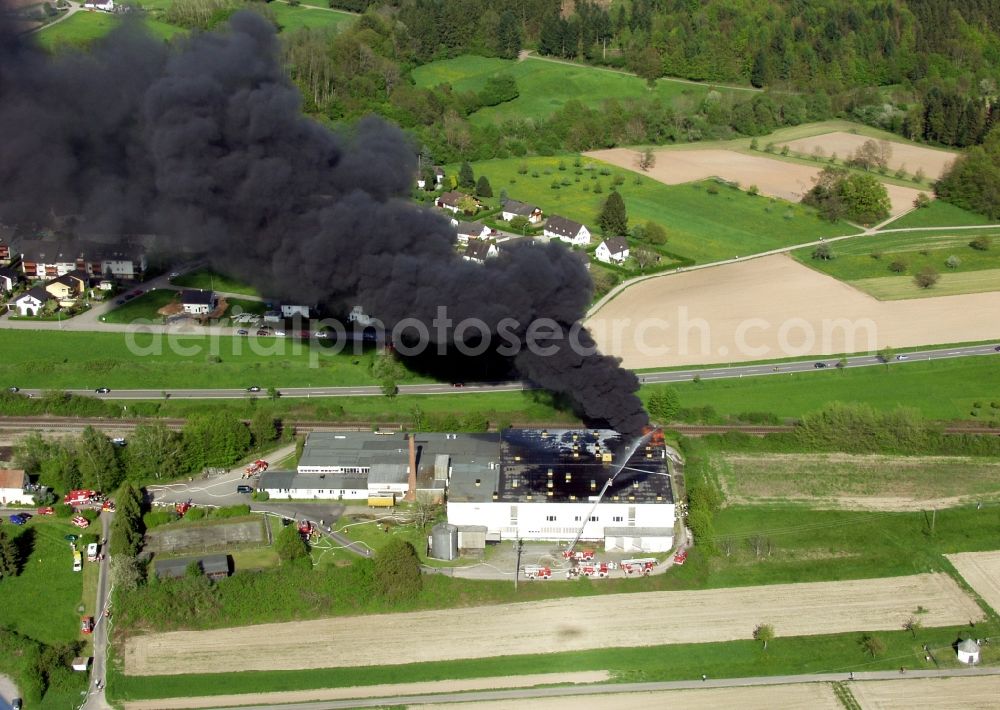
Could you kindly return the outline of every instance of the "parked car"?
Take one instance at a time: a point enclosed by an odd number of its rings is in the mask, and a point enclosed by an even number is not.
[[[115,437],[110,439],[111,443],[116,446],[122,447],[126,445],[127,441],[124,437]]]
[[[253,488],[250,485],[241,484],[236,486],[236,492],[240,494],[250,494],[253,492]]]
[[[168,277],[168,279],[173,279],[178,277],[181,275],[177,272],[171,272]]]
[[[274,335],[278,337],[284,337],[287,333],[283,330],[274,330]]]
[[[9,519],[12,524],[20,526],[26,524],[31,517],[29,514],[25,513],[11,515]]]
[[[1000,345],[998,345],[994,347],[994,349],[996,352],[1000,352]]]
[[[127,301],[123,298],[120,298],[115,301],[116,305],[122,305]]]
[[[12,700],[11,705],[12,710],[22,710],[23,706],[23,702],[21,698],[16,698]]]
[[[248,334],[248,330],[242,328],[237,330],[237,335],[243,336],[247,336]]]
[[[456,382],[451,386],[458,388],[465,387],[464,382]]]
[[[8,387],[8,391],[12,393],[16,393],[20,391],[18,387],[14,386]]]
[[[255,332],[257,336],[267,336],[271,335],[270,331],[269,331],[265,329],[259,329]]]
[[[91,634],[94,629],[94,618],[91,616],[85,616],[81,618],[81,632],[84,634]]]
[[[909,356],[905,354],[901,354],[896,356],[896,360],[898,361],[902,361],[910,359],[909,358]]]
[[[259,392],[261,391],[261,387],[254,385],[256,386],[251,386],[247,388],[248,393],[249,392]]]
[[[54,508],[50,506],[46,506],[44,507],[40,507],[37,511],[37,515],[54,515]]]
[[[106,394],[111,392],[110,388],[106,387],[102,387],[95,389],[95,393],[102,394]]]
[[[814,368],[819,369],[826,368],[827,364],[824,362],[818,362],[814,364]]]
[[[143,290],[141,289],[136,289],[129,294],[134,297],[135,297],[139,296],[143,294]]]

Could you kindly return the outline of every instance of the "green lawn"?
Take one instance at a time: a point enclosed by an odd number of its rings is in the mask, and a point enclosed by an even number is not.
[[[373,351],[358,355],[343,353],[334,356],[325,346],[284,338],[252,339],[233,337],[138,335],[110,333],[34,331],[7,331],[0,340],[0,382],[25,388],[70,389],[103,386],[114,388],[182,388],[245,387],[255,383],[263,387],[374,384],[369,369]]]
[[[85,45],[104,36],[121,23],[121,17],[101,12],[93,12],[81,11],[69,18],[40,31],[35,35],[42,46],[51,49],[63,46],[78,46]],[[175,34],[186,31],[181,28],[150,18],[145,18],[143,21],[148,30],[153,34],[167,40]]]
[[[158,310],[177,300],[179,293],[173,290],[165,289],[158,289],[144,294],[116,307],[101,318],[102,321],[110,323],[130,323],[141,321],[159,323],[163,322],[163,316],[159,314]],[[121,300],[121,295],[116,300]]]
[[[625,202],[630,224],[653,221],[665,226],[668,234],[667,250],[700,263],[715,261],[853,232],[854,228],[842,223],[834,224],[821,220],[811,208],[774,199],[750,195],[737,189],[707,181],[669,186],[634,172],[612,167],[598,161],[581,158],[581,168],[574,167],[575,154],[550,157],[533,157],[482,161],[473,166],[476,176],[486,175],[496,196],[503,188],[511,198],[538,204],[548,216],[556,214],[585,223],[597,235],[596,218],[616,175],[625,179],[618,189]],[[552,182],[569,180],[569,185],[553,189]],[[457,166],[448,166],[447,174],[457,174]],[[596,184],[602,186],[599,194],[593,193]],[[609,175],[600,175],[601,168],[611,171]],[[559,163],[565,164],[566,170],[558,170]],[[710,194],[710,188],[717,188],[717,194]]]
[[[1000,268],[1000,231],[993,232],[991,238],[997,245],[986,252],[974,249],[968,245],[976,236],[992,233],[988,230],[944,231],[938,232],[904,232],[855,238],[829,244],[835,258],[827,261],[811,259],[814,247],[793,251],[792,255],[801,263],[845,281],[851,282],[863,279],[896,275],[889,269],[892,262],[901,261],[907,266],[904,278],[908,279],[925,267],[930,266],[942,273],[976,271]],[[961,261],[955,269],[949,269],[945,262],[953,254]]]
[[[447,82],[460,92],[481,90],[490,76],[500,73],[510,74],[517,80],[519,98],[501,105],[480,109],[470,119],[476,122],[501,122],[509,119],[546,118],[572,99],[594,108],[600,107],[607,99],[625,99],[654,95],[664,101],[674,101],[685,96],[697,102],[710,90],[710,85],[700,86],[664,79],[658,80],[655,90],[648,89],[645,81],[635,76],[597,68],[550,61],[532,57],[519,61],[465,55],[455,58],[433,62],[416,68],[413,72],[415,83],[422,87],[431,87]],[[730,89],[719,89],[724,93],[730,93]]]
[[[683,408],[711,406],[721,415],[733,415],[745,412],[771,412],[781,417],[794,418],[819,409],[833,401],[866,403],[880,410],[890,410],[900,405],[918,409],[926,418],[938,420],[970,419],[974,401],[986,402],[986,411],[975,418],[984,421],[991,419],[990,400],[1000,401],[1000,371],[998,355],[923,362],[912,361],[892,366],[878,366],[841,370],[832,369],[783,375],[679,383],[672,385],[679,392]],[[640,394],[646,399],[655,390],[652,386],[645,386]]]
[[[305,28],[315,29],[319,28],[338,27],[344,23],[353,21],[356,16],[348,14],[322,10],[305,3],[297,7],[279,2],[273,2],[268,5],[271,12],[273,12],[282,32],[290,32]]]
[[[942,227],[985,225],[995,223],[984,216],[961,208],[940,200],[933,200],[928,207],[912,211],[886,226],[889,229],[944,226]],[[966,231],[971,236],[980,233],[976,230]]]
[[[375,684],[594,670],[609,670],[618,682],[639,682],[698,679],[704,674],[712,678],[811,673],[841,673],[893,669],[903,666],[912,669],[937,667],[924,659],[923,644],[929,645],[944,668],[958,666],[951,647],[962,628],[920,629],[915,636],[905,631],[882,632],[877,634],[886,644],[885,652],[873,660],[859,645],[860,633],[799,637],[780,637],[770,643],[766,652],[758,642],[747,640],[722,643],[685,644],[632,648],[612,648],[564,653],[496,657],[488,660],[474,659],[380,667],[322,669],[293,671],[258,671],[223,674],[130,677],[114,673],[108,686],[113,700],[129,700],[371,685]],[[1000,652],[992,645],[984,647],[982,662],[987,665],[1000,659]],[[983,635],[994,632],[995,623],[977,625]]]
[[[203,269],[184,274],[171,280],[172,285],[187,288],[207,290],[253,296],[260,296],[256,289],[241,282],[211,271]]]
[[[13,535],[23,544],[30,545],[31,554],[24,563],[22,573],[17,577],[0,579],[0,626],[8,626],[20,633],[39,641],[55,644],[77,640],[80,636],[79,630],[80,616],[77,609],[81,602],[83,589],[83,574],[72,572],[72,553],[69,543],[62,538],[65,534],[80,532],[70,524],[52,519],[35,519],[24,527],[16,527],[4,521],[3,525],[8,535]]]
[[[928,297],[999,290],[1000,284],[1000,245],[984,252],[968,246],[975,237],[984,234],[990,235],[995,243],[1000,243],[1000,232],[985,230],[947,230],[899,232],[847,240],[829,245],[836,258],[826,261],[812,259],[813,247],[792,252],[797,260],[810,267],[844,281],[882,300]],[[930,289],[918,288],[913,281],[913,275],[927,267],[937,270],[942,278]],[[897,261],[906,265],[905,273],[896,274],[889,267]],[[959,265],[950,269],[945,262],[952,256],[959,258]]]
[[[231,297],[226,298],[228,306],[225,316],[232,316],[244,313],[250,313],[259,315],[263,315],[267,310],[265,302],[261,301],[242,299]]]

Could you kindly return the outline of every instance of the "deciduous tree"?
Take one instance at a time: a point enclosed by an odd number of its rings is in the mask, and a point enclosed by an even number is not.
[[[647,409],[649,413],[657,422],[665,425],[673,421],[680,409],[680,398],[675,388],[667,386],[655,390],[650,396],[647,405]]]
[[[754,639],[763,643],[763,649],[766,650],[769,642],[774,639],[775,633],[772,625],[763,623],[756,626],[753,632],[753,637]]]
[[[389,601],[400,601],[415,597],[422,590],[422,579],[419,558],[411,543],[400,538],[393,538],[379,550],[375,558],[374,572],[377,586],[382,596]]]

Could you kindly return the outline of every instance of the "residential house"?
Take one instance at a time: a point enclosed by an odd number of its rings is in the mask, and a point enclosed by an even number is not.
[[[73,271],[58,277],[44,285],[46,292],[56,299],[61,307],[68,307],[74,305],[83,294],[88,285],[87,273],[80,271]]]
[[[19,281],[19,276],[17,272],[10,268],[5,266],[0,266],[0,293],[5,292],[12,292]]]
[[[445,172],[440,166],[436,166],[433,168],[435,184],[435,188],[440,187],[443,183]],[[423,175],[418,175],[417,182],[417,187],[420,189],[425,189],[426,182],[424,179]]]
[[[462,211],[460,204],[462,200],[469,198],[474,200],[476,205],[477,209],[481,206],[479,201],[464,193],[456,191],[448,191],[437,197],[435,201],[436,206],[450,211],[456,214]]]
[[[309,318],[310,314],[310,310],[309,306],[301,305],[281,304],[281,315],[285,318],[290,318],[298,315],[304,318]]]
[[[4,505],[11,504],[33,504],[33,496],[25,490],[28,486],[28,478],[24,470],[20,469],[0,469],[0,504]]]
[[[184,290],[181,295],[181,300],[184,313],[195,315],[206,315],[216,308],[218,301],[216,296],[212,291],[194,290]]]
[[[87,0],[84,4],[84,8],[88,10],[96,10],[110,13],[115,12],[115,5],[114,0]]]
[[[595,255],[598,260],[605,263],[613,263],[622,264],[629,256],[629,248],[628,243],[625,237],[618,236],[608,238],[602,241],[595,252]]]
[[[352,309],[348,316],[348,322],[357,324],[363,327],[369,326],[375,324],[375,318],[366,314],[361,305],[355,305]]]
[[[591,234],[585,225],[560,216],[553,216],[547,218],[543,231],[543,236],[552,239],[558,239],[576,246],[586,246],[590,244]]]
[[[469,241],[462,258],[467,261],[472,261],[483,265],[487,259],[499,256],[499,250],[497,246],[494,242],[482,240],[473,240]]]
[[[51,279],[76,270],[81,270],[91,277],[113,276],[125,280],[139,280],[148,266],[142,246],[130,244],[106,244],[81,240],[65,241],[27,240],[21,244],[21,271],[27,278]]]
[[[535,225],[539,224],[543,218],[542,210],[536,206],[514,200],[507,199],[502,204],[502,219],[509,222],[516,217],[520,216],[528,219],[529,223]]]
[[[471,222],[452,220],[453,225],[456,227],[457,237],[459,242],[465,244],[471,239],[484,239],[490,236],[494,230],[479,221]]]
[[[20,315],[26,317],[31,317],[39,315],[47,302],[55,300],[42,286],[38,286],[31,289],[14,301],[14,305]]]

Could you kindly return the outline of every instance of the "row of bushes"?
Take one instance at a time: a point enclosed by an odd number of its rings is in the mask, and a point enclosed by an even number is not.
[[[191,522],[207,519],[225,519],[250,515],[250,508],[248,504],[216,508],[193,507],[185,513],[184,519]],[[147,512],[141,517],[146,530],[176,521],[181,518],[174,508],[162,508]]]

